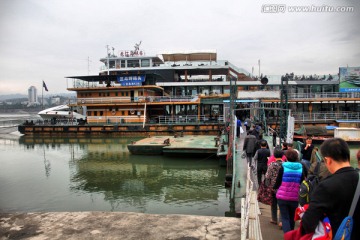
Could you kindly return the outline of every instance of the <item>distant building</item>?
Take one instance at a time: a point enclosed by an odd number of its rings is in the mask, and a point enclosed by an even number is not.
[[[60,99],[61,101],[60,97],[52,97],[51,100],[51,105],[60,105],[60,101],[61,103]]]
[[[28,89],[28,103],[30,104],[34,104],[38,103],[37,98],[37,91],[36,87],[32,86]]]

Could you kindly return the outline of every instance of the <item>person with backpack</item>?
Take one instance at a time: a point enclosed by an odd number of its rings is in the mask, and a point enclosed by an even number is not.
[[[274,186],[275,185],[278,174],[283,162],[282,158],[283,154],[283,153],[280,147],[275,147],[274,151],[274,155],[275,161],[271,162],[269,166],[265,175],[265,181],[267,184],[269,188],[273,189]],[[271,220],[270,222],[274,224],[279,224],[280,227],[281,225],[281,216],[278,222],[278,218],[277,214],[278,206],[276,196],[276,192],[273,190],[272,192],[271,213]]]
[[[276,196],[280,210],[282,221],[282,228],[284,233],[285,233],[294,229],[295,223],[294,219],[295,215],[295,211],[298,206],[298,200],[300,184],[305,177],[306,173],[306,169],[301,163],[297,161],[298,155],[296,151],[292,150],[287,150],[285,154],[288,162],[284,162],[279,170],[275,185],[273,186],[274,190],[277,190]]]
[[[319,222],[323,219],[325,215],[329,218],[333,234],[334,237],[342,222],[349,214],[358,183],[359,179],[359,173],[350,164],[350,151],[346,142],[340,138],[333,138],[325,141],[323,143],[320,147],[320,152],[331,175],[319,183],[311,196],[309,206],[302,218],[301,230],[302,234],[313,233]],[[360,204],[358,200],[353,215],[353,228],[351,234],[351,239],[360,239]]]
[[[322,158],[319,160],[318,160],[316,155],[318,151],[318,149],[316,146],[313,150],[310,162],[311,162],[310,168],[308,173],[310,174],[308,175],[317,175],[319,180],[320,181],[331,175],[326,166],[323,158]]]

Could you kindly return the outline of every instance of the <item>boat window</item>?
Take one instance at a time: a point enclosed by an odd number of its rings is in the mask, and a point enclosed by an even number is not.
[[[112,60],[108,62],[110,63],[109,64],[110,68],[115,68],[115,62],[116,61]]]
[[[101,117],[102,115],[103,117],[103,111],[99,111]]]
[[[127,60],[127,66],[130,67],[139,67],[139,60]]]
[[[125,64],[125,60],[121,60],[121,68],[125,68],[126,67]]]
[[[142,59],[141,62],[141,67],[150,67],[150,59]]]

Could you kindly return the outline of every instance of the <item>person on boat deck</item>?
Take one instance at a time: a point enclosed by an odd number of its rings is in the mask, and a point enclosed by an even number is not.
[[[293,230],[295,225],[294,217],[295,215],[295,211],[298,206],[298,202],[299,192],[301,182],[305,179],[306,174],[306,170],[301,163],[297,161],[297,153],[293,150],[287,150],[285,154],[288,162],[283,162],[278,174],[275,185],[274,185],[273,189],[277,190],[276,196],[280,210],[281,217],[282,221],[282,228],[284,233]]]
[[[258,163],[257,164],[257,171],[258,185],[259,187],[262,181],[262,176],[266,174],[267,170],[267,160],[269,156],[270,158],[270,150],[266,147],[268,147],[267,141],[266,140],[262,140],[260,143],[260,149],[257,150],[254,157],[254,162]]]
[[[315,189],[310,200],[309,206],[302,218],[301,230],[303,234],[312,233],[314,232],[319,222],[323,219],[325,215],[329,218],[334,237],[343,219],[348,216],[358,182],[359,178],[359,172],[354,169],[350,164],[350,151],[346,142],[340,138],[334,138],[324,141],[320,147],[321,154],[329,171],[332,175],[321,181]],[[351,239],[360,239],[360,201],[358,201],[353,216],[353,227],[351,237]]]
[[[255,153],[256,145],[257,141],[256,137],[249,132],[249,134],[245,137],[243,147],[243,149],[246,153],[246,155],[248,166],[252,166],[252,159]]]
[[[311,137],[307,137],[306,142],[306,144],[302,146],[301,152],[302,154],[302,159],[301,161],[309,170],[310,166],[311,155],[314,148],[314,145],[312,143],[312,139]]]

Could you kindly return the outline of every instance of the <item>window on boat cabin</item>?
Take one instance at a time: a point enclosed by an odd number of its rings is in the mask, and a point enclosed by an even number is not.
[[[204,87],[200,87],[200,89],[199,89],[201,94],[209,95],[210,89],[210,87],[208,86],[202,86]]]
[[[118,92],[115,92],[115,96],[118,96]]]
[[[212,86],[211,89],[212,87],[211,92],[211,93],[216,94],[221,94],[221,86]]]
[[[126,67],[125,62],[125,60],[121,60],[121,68],[125,68]]]
[[[97,111],[93,111],[95,117],[96,116],[98,115],[97,112]]]
[[[108,91],[107,96],[110,96],[110,93]]]
[[[141,59],[141,67],[150,67],[150,59]]]
[[[197,92],[197,87],[195,86],[191,86],[193,87],[187,87],[187,95],[196,95],[198,91]]]
[[[140,66],[139,61],[139,60],[127,60],[127,66],[130,67],[139,67]]]
[[[103,111],[99,111],[100,116],[103,116]]]
[[[125,115],[125,111],[121,111],[121,115],[125,116],[123,115]]]
[[[110,60],[109,63],[110,68],[115,68],[115,60]]]

